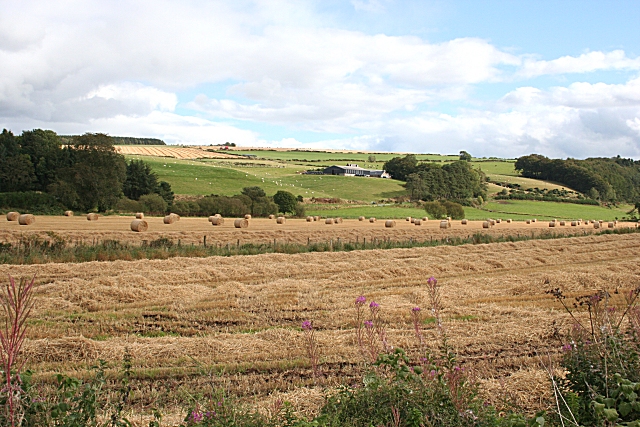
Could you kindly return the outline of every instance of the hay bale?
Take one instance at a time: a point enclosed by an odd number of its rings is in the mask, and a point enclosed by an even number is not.
[[[249,225],[249,221],[245,218],[241,218],[243,219],[236,219],[234,222],[234,227],[237,228],[247,228]]]
[[[163,220],[164,224],[173,224],[176,220],[176,218],[172,215],[166,215]]]
[[[615,223],[613,222],[609,222],[608,224],[608,228],[613,228],[615,227]]]
[[[224,223],[224,218],[220,217],[214,217],[216,216],[212,217],[211,218],[211,222],[213,226],[222,226]]]
[[[270,219],[275,219],[275,215],[272,214],[267,217]]]
[[[140,212],[139,212],[135,214],[135,218],[138,219],[144,219],[144,213]]]
[[[601,226],[602,225],[598,222],[594,222],[594,229],[599,229]]]
[[[529,219],[527,219],[526,222],[526,224],[531,224],[531,220]]]
[[[74,212],[69,210],[68,210],[64,212],[64,215],[68,217],[70,217],[74,216]]]
[[[428,220],[428,216],[427,218],[426,216],[422,218],[423,223],[424,222],[427,222]]]
[[[501,224],[502,219],[496,219],[495,222],[499,224],[500,222]]]
[[[131,222],[130,227],[132,231],[137,232],[143,232],[148,230],[148,226],[147,222],[143,219],[136,219]]]
[[[386,220],[385,223],[385,227],[387,228],[391,228],[396,227],[396,221],[392,220]]]
[[[306,219],[307,222],[313,222],[314,220],[313,216],[307,216]]]
[[[374,223],[376,222],[376,218],[375,217],[371,217],[370,219],[369,217],[369,221],[370,223]]]
[[[536,223],[537,221],[537,219],[535,218],[531,220],[533,221],[531,222]]]
[[[175,221],[180,221],[180,215],[174,213],[170,213],[170,217],[171,216],[173,217]]]
[[[565,226],[566,224],[566,222],[564,221],[559,221],[559,225],[561,226]]]
[[[343,223],[343,219],[340,217],[336,218],[334,220],[335,225],[336,224],[341,224]]]
[[[277,217],[276,222],[278,224],[285,224],[286,222],[286,218],[281,216],[282,217]]]
[[[549,227],[554,227],[556,226],[556,222],[554,221],[550,221],[549,223]]]
[[[7,221],[18,221],[20,214],[17,212],[10,212],[6,214]]]
[[[576,221],[571,221],[571,226],[575,226],[574,227],[578,225],[578,222]]]
[[[330,218],[328,218],[325,220],[325,224],[334,224],[334,219]]]
[[[451,224],[449,220],[442,220],[440,223],[440,228],[450,228],[451,226]]]
[[[489,229],[491,227],[491,223],[488,221],[484,221],[482,227],[483,225],[483,228]]]
[[[314,217],[314,221],[320,221],[320,216],[314,216],[313,219]]]
[[[463,219],[462,221],[461,219],[461,223],[462,225],[466,225],[468,224],[468,220],[467,219]]]
[[[35,216],[31,214],[24,214],[19,216],[18,221],[19,225],[30,225],[34,223],[35,221]]]
[[[98,214],[94,213],[90,213],[88,214],[87,215],[87,220],[90,221],[94,221],[98,220],[99,216]]]
[[[414,225],[420,226],[422,222],[420,219],[414,219],[413,224],[414,222]]]
[[[490,220],[491,226],[495,226],[496,224],[496,220]]]
[[[208,222],[212,222],[213,218],[217,218],[214,216],[209,216],[208,218]]]
[[[406,217],[406,221],[411,222],[412,222],[412,217]]]
[[[362,221],[361,222],[365,220],[365,217],[364,216],[360,216],[358,219],[360,220],[358,221]]]
[[[251,215],[250,214],[246,214],[245,216],[244,214],[244,219],[249,220],[251,219]]]
[[[507,223],[511,223],[512,221],[512,219],[507,219],[506,221]]]

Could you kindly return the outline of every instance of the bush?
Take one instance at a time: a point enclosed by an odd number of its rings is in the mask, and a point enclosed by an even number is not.
[[[298,203],[295,208],[295,216],[299,218],[302,218],[306,216],[306,210],[304,205],[300,203]]]
[[[144,212],[149,213],[162,214],[166,212],[167,208],[167,204],[165,200],[161,196],[157,194],[147,194],[140,197],[139,201],[144,207]]]
[[[142,212],[145,211],[145,207],[142,203],[138,201],[132,200],[126,197],[121,198],[115,206],[116,211],[126,213]]]
[[[14,210],[36,214],[55,214],[59,215],[63,213],[66,207],[60,201],[50,194],[31,191],[26,192],[16,192],[0,193],[0,208],[4,211]]]
[[[443,205],[436,201],[432,202],[425,202],[424,206],[426,211],[429,215],[435,219],[439,219],[446,216],[446,209]]]
[[[448,216],[449,216],[453,219],[463,219],[465,215],[464,209],[462,205],[458,203],[447,201],[441,202],[444,207]]]

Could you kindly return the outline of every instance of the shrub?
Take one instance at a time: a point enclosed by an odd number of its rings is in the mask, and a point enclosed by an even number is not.
[[[120,212],[128,212],[126,213],[135,212],[140,212],[145,210],[145,206],[141,202],[130,199],[126,197],[121,198],[116,205],[115,209]]]
[[[441,203],[444,207],[448,216],[452,217],[452,219],[463,219],[465,215],[464,209],[461,204],[449,201],[445,201]]]
[[[145,207],[144,211],[148,213],[154,213],[158,214],[165,213],[167,208],[167,204],[165,200],[161,196],[157,194],[147,194],[140,197],[139,202]]]
[[[62,214],[67,207],[62,203],[57,198],[50,194],[31,191],[26,192],[18,192],[0,193],[0,209],[7,211],[13,210],[24,211],[35,214]]]
[[[425,202],[424,206],[426,211],[429,215],[435,219],[442,218],[446,216],[446,209],[443,205],[436,201],[432,202]]]

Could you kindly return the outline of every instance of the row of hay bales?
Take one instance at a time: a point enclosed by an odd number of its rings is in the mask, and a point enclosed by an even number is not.
[[[18,212],[8,212],[6,216],[8,222],[9,221],[17,221],[19,225],[30,225],[34,223],[35,221],[35,216],[31,214],[21,214]]]

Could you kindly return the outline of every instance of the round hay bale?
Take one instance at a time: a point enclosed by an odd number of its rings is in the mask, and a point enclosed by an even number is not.
[[[267,217],[270,219],[275,219],[275,215],[272,214]]]
[[[360,216],[358,219],[360,220],[358,221],[362,221],[361,222],[365,220],[365,217],[364,216]]]
[[[559,221],[559,225],[561,226],[565,226],[566,224],[566,222],[564,221]]]
[[[90,221],[97,221],[99,217],[99,215],[95,213],[91,213],[87,214],[87,220]]]
[[[450,216],[446,218],[447,221],[451,221],[452,219]]]
[[[247,228],[249,225],[249,221],[245,218],[241,219],[236,219],[234,222],[234,227],[237,228]]]
[[[507,223],[511,223],[512,221],[512,219],[507,219],[506,221]]]
[[[314,216],[313,219],[314,217],[314,221],[320,221],[320,216]]]
[[[208,218],[208,222],[212,222],[212,219],[217,217],[213,216],[209,216]]]
[[[602,225],[598,222],[594,222],[594,229],[599,229],[601,226]]]
[[[20,214],[17,212],[10,212],[6,214],[7,221],[18,221]]]
[[[170,213],[170,216],[174,217],[175,221],[180,221],[180,215],[174,213]]]
[[[527,219],[526,222],[526,224],[531,224],[531,220],[529,219]]]
[[[251,215],[250,214],[246,214],[244,217],[244,219],[249,220],[251,219]]]
[[[578,225],[578,222],[576,221],[571,221],[571,226],[575,226],[574,227]]]
[[[218,217],[222,217],[222,215],[218,213],[212,216]]]
[[[492,226],[491,225],[489,221],[484,221],[482,226],[484,226],[482,227],[488,229]]]
[[[68,217],[70,217],[74,216],[74,212],[69,210],[68,210],[64,212],[64,215]]]
[[[386,220],[385,223],[385,227],[390,228],[396,227],[396,221],[392,220]]]
[[[224,218],[220,217],[214,217],[216,216],[212,217],[211,218],[211,222],[213,226],[222,226],[224,223]]]
[[[550,221],[549,223],[549,227],[554,227],[556,226],[556,222],[554,221]]]
[[[608,224],[608,228],[613,228],[615,227],[615,223],[613,222],[609,222]]]
[[[369,221],[370,223],[374,223],[376,222],[376,218],[375,217],[371,217],[370,219],[369,217]]]
[[[583,219],[578,219],[577,221],[581,223],[582,221],[583,223]]]
[[[408,217],[407,216],[406,221],[411,222],[412,221],[412,217]]]
[[[462,221],[461,219],[461,223],[462,225],[466,225],[468,224],[468,220],[467,219],[463,219]]]
[[[176,220],[176,218],[172,215],[166,215],[163,220],[164,224],[173,224]]]
[[[535,218],[531,220],[533,221],[531,222],[536,223],[537,221],[537,219]]]
[[[276,223],[279,224],[285,224],[286,222],[286,218],[284,217],[279,217],[276,219]]]
[[[428,216],[427,218],[426,216],[422,218],[422,221],[427,222],[428,220]]]
[[[336,224],[341,224],[343,223],[343,219],[340,217],[336,218],[334,220],[335,225]]]
[[[502,222],[502,219],[496,219],[495,222],[499,224],[500,223]]]
[[[31,214],[24,214],[19,216],[18,221],[19,225],[30,225],[34,223],[35,221],[35,216]]]
[[[138,219],[144,219],[144,213],[139,212],[135,214],[135,218]]]
[[[442,220],[440,223],[440,228],[450,228],[451,226],[451,224],[449,220]]]
[[[413,223],[415,224],[413,225],[420,226],[422,222],[421,219],[414,219]]]
[[[148,223],[143,219],[136,219],[131,222],[130,227],[132,231],[137,232],[143,232],[148,230]]]
[[[313,216],[307,216],[306,219],[307,222],[313,222],[314,220]]]
[[[603,220],[598,220],[598,222],[602,225],[603,224]]]
[[[325,219],[325,224],[334,224],[334,219],[330,218],[326,218],[328,219]]]

